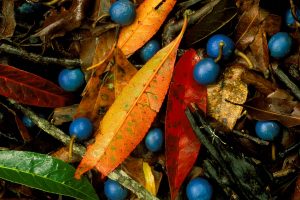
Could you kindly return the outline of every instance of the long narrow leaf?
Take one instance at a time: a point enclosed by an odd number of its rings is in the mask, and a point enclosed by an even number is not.
[[[134,149],[142,140],[150,127],[156,115],[159,111],[168,89],[171,79],[177,52],[178,47],[181,40],[187,24],[186,19],[184,26],[180,34],[175,40],[155,54],[135,75],[125,87],[107,112],[102,121],[96,137],[95,143],[89,146],[85,155],[76,172],[75,177],[78,178],[85,172],[95,167],[103,174],[107,175],[121,163]]]
[[[72,166],[62,161],[47,155],[30,152],[18,151],[0,151],[0,178],[13,182],[17,183],[48,192],[58,194],[64,195],[72,197],[79,199],[90,200],[97,200],[98,197],[93,188],[86,178],[81,180],[77,180],[73,177],[75,170]]]

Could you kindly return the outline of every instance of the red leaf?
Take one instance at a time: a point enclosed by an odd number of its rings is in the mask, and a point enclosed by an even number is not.
[[[14,99],[20,103],[37,106],[44,107],[60,107],[66,105],[71,98],[58,86],[51,82],[45,79],[38,76],[22,70],[15,68],[11,66],[1,65],[0,63],[0,95],[10,98]]]
[[[300,176],[298,176],[295,187],[295,190],[293,195],[292,200],[299,200],[300,198],[300,191],[299,187],[300,183]]]
[[[202,109],[206,112],[206,100],[207,94],[206,87],[196,83],[192,77],[194,65],[200,60],[195,50],[191,49],[182,56],[176,65],[172,84],[171,82],[168,98],[166,118],[165,135],[166,161],[169,183],[171,190],[171,199],[175,199],[182,183],[192,168],[197,157],[200,148],[200,144],[192,129],[189,122],[184,113],[185,108],[189,103],[194,102]]]

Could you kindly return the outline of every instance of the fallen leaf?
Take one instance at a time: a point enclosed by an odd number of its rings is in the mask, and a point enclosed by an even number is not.
[[[267,110],[266,108],[262,109],[246,105],[240,105],[246,108],[247,112],[251,117],[252,119],[259,120],[274,120],[279,122],[283,125],[289,128],[292,127],[300,125],[300,116],[296,115],[295,116],[293,115],[283,114],[276,112]]]
[[[189,122],[184,112],[187,105],[194,102],[204,111],[206,111],[206,100],[207,94],[206,87],[198,84],[194,80],[192,76],[194,66],[200,59],[195,50],[191,49],[184,54],[177,63],[175,67],[172,82],[171,82],[168,96],[167,109],[165,123],[165,145],[166,165],[168,178],[171,191],[171,199],[175,199],[181,186],[181,185],[193,166],[197,158],[200,147],[200,143],[197,139]]]
[[[207,87],[208,103],[208,115],[215,119],[221,124],[227,128],[227,129],[232,130],[237,120],[240,116],[242,112],[243,108],[239,106],[230,103],[226,101],[228,101],[242,104],[246,101],[248,93],[247,85],[241,81],[241,76],[245,70],[242,66],[235,66],[228,67],[224,73],[224,77],[217,83]]]
[[[254,72],[249,70],[245,70],[242,74],[241,76],[241,80],[245,83],[249,85],[253,85],[260,93],[265,95],[266,96],[276,91],[277,87],[276,84],[275,84],[264,78],[258,74]]]
[[[143,169],[145,180],[145,187],[152,195],[156,195],[157,191],[155,183],[155,179],[151,168],[147,162],[143,162]]]
[[[246,103],[246,105],[254,107],[260,109],[281,114],[291,115],[294,110],[294,109],[296,106],[300,106],[300,103],[296,101],[282,99],[276,98],[266,98],[262,96],[259,96],[259,97],[252,99]]]
[[[7,38],[13,36],[16,25],[15,17],[14,12],[14,0],[3,0],[2,2],[1,17],[0,28],[1,26],[0,36],[1,40],[3,38]]]
[[[150,127],[156,115],[159,111],[168,89],[171,79],[177,52],[177,50],[187,25],[187,20],[186,18],[181,32],[177,38],[158,52],[143,66],[123,89],[121,93],[116,99],[105,115],[97,132],[94,144],[88,146],[87,151],[76,171],[75,177],[78,178],[85,172],[96,166],[97,170],[106,176],[120,164],[134,149],[141,141]]]
[[[174,6],[177,0],[144,0],[141,4],[136,11],[136,18],[134,22],[130,25],[122,28],[120,33],[117,46],[121,49],[126,56],[129,56],[144,45],[158,30]]]
[[[53,114],[51,121],[52,124],[57,125],[61,125],[66,122],[71,122],[73,120],[74,116],[75,115],[77,110],[78,104],[74,104],[74,105],[63,107],[59,107],[54,109]]]
[[[81,22],[84,18],[86,14],[88,3],[89,5],[89,0],[75,0],[71,2],[73,3],[72,4],[68,11],[67,9],[66,11],[63,7],[59,13],[56,10],[52,9],[49,15],[45,20],[43,26],[43,28],[37,33],[34,35],[41,37],[46,36],[49,38],[54,38],[60,36],[64,36],[66,32],[72,31],[73,30],[81,25]]]
[[[254,40],[249,46],[252,54],[254,58],[255,59],[251,60],[254,66],[254,70],[255,69],[261,72],[266,75],[268,75],[269,69],[268,71],[269,65],[269,53],[268,44],[266,36],[266,34],[263,29],[264,28],[260,27],[257,34],[256,35]]]
[[[254,5],[252,5],[250,9],[245,11],[240,18],[235,30],[235,43],[237,48],[243,51],[244,50],[254,41],[256,35],[257,35],[259,28],[259,26],[264,19],[268,16],[268,12],[262,11],[259,7],[259,2],[258,2]]]
[[[212,4],[214,5],[210,8],[210,11],[206,16],[202,18],[190,28],[188,29],[184,38],[184,44],[189,47],[194,44],[198,43],[212,34],[219,30],[227,24],[232,21],[237,14],[237,9],[233,0],[216,0],[216,4]]]
[[[36,75],[16,68],[11,66],[1,65],[0,63],[0,95],[13,99],[19,102],[24,104],[42,107],[59,107],[64,106],[70,102],[70,95],[63,90],[55,84],[43,78]]]
[[[104,61],[101,65],[94,69],[93,70],[84,90],[82,94],[82,98],[77,110],[77,113],[75,114],[75,118],[80,117],[84,117],[88,116],[90,117],[94,111],[95,110],[97,110],[95,107],[96,102],[98,97],[101,92],[102,95],[103,91],[100,91],[103,86],[103,77],[101,77],[104,73],[106,70],[108,63],[109,65],[109,60]],[[95,64],[100,62],[106,54],[106,53],[110,51],[111,48],[113,48],[114,40],[114,36],[111,32],[107,32],[99,37],[95,52],[94,51],[93,63],[91,64]],[[96,129],[98,126],[97,121],[95,124]],[[100,108],[99,106],[97,113],[99,113]],[[91,118],[92,121],[95,121],[95,120]]]
[[[99,123],[102,118],[106,112],[112,104],[117,96],[123,88],[125,86],[129,83],[130,79],[134,76],[137,70],[127,59],[123,53],[117,47],[114,52],[114,65],[110,67],[110,70],[106,74],[102,82],[92,111],[90,117],[94,123],[96,130],[99,126]]]
[[[124,171],[132,178],[142,185],[146,188],[147,188],[147,182],[149,186],[149,179],[145,176],[144,163],[143,159],[139,158],[129,157],[125,159],[121,166]],[[162,178],[163,174],[161,172],[155,171],[147,162],[148,166],[146,168],[147,173],[152,174],[152,175],[154,179],[154,185],[151,187],[156,189],[152,191],[155,192],[151,194],[156,195],[158,191]],[[152,181],[153,181],[152,177],[151,180]],[[150,171],[151,169],[151,173]]]

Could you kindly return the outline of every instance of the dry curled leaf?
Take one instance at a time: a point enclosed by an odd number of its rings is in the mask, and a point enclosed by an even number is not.
[[[104,116],[97,133],[94,144],[88,146],[87,151],[76,171],[75,176],[77,179],[85,172],[95,167],[104,175],[106,176],[120,164],[134,149],[141,141],[150,127],[163,102],[169,86],[177,53],[177,50],[187,25],[187,18],[181,32],[177,38],[158,52],[143,66],[123,89],[121,93],[116,99]]]
[[[54,109],[53,114],[51,121],[52,124],[57,125],[62,125],[63,123],[72,121],[74,116],[75,115],[77,110],[78,104],[72,104],[74,105],[63,107],[59,107]]]
[[[146,0],[136,9],[136,19],[131,25],[123,27],[120,33],[117,46],[121,49],[126,56],[129,56],[144,45],[158,30],[174,6],[177,0]]]
[[[241,76],[245,69],[240,66],[232,66],[228,67],[224,73],[224,76],[217,84],[209,85],[207,89],[208,97],[208,114],[219,122],[224,126],[230,130],[232,130],[237,120],[240,116],[242,112],[243,108],[239,106],[230,103],[226,101],[228,101],[242,104],[246,101],[248,92],[247,85],[241,81]]]
[[[34,35],[36,36],[41,36],[39,37],[47,36],[48,38],[52,38],[60,36],[64,36],[66,32],[74,30],[74,29],[79,27],[86,14],[87,8],[90,0],[73,0],[72,3],[71,7],[67,10],[63,8],[58,13],[55,9],[51,10],[50,14],[46,19],[44,22],[43,27],[39,32]]]
[[[259,26],[263,20],[267,17],[268,13],[264,11],[263,11],[259,8],[258,1],[255,5],[251,6],[251,8],[250,9],[245,11],[240,18],[238,23],[236,27],[235,35],[235,39],[237,48],[243,50],[247,48],[249,44],[253,42],[257,33],[259,29]]]

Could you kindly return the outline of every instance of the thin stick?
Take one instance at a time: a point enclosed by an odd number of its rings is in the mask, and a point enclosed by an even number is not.
[[[233,133],[237,135],[248,139],[260,145],[267,145],[265,146],[269,145],[269,142],[268,141],[260,140],[260,139],[247,134],[241,132],[236,130],[233,130]]]
[[[288,76],[276,65],[272,65],[272,68],[277,77],[288,87],[298,100],[300,100],[300,90],[298,86],[290,80]]]
[[[26,60],[43,65],[49,66],[50,65],[57,65],[62,66],[67,68],[71,68],[80,67],[81,65],[81,61],[78,59],[66,59],[62,58],[44,57],[42,56],[34,53],[30,53],[20,48],[7,44],[1,44],[0,47],[0,52],[1,52],[14,56],[18,57],[22,59]]]
[[[34,112],[27,108],[19,104],[13,100],[9,99],[10,104],[11,104],[17,109],[21,111],[25,115],[33,121],[36,125],[47,133],[63,143],[63,144],[68,145],[70,142],[71,138],[67,135],[61,130],[46,120],[37,116]],[[123,171],[119,169],[116,169],[107,176],[110,178],[118,182],[126,188],[130,190],[137,195],[138,199],[157,200],[159,199],[155,197],[149,192],[141,185],[130,177]],[[73,152],[81,156],[83,156],[86,150],[84,146],[74,143],[73,148]]]

